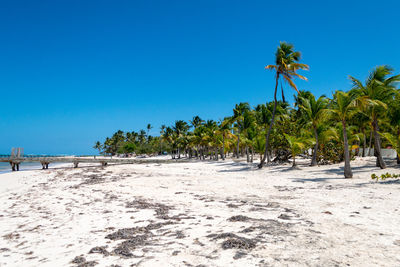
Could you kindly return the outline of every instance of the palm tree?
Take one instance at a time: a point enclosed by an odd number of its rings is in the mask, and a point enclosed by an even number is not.
[[[225,160],[225,142],[226,138],[228,138],[232,136],[231,131],[231,117],[225,117],[219,124],[219,126],[218,133],[221,134],[222,138],[222,149],[221,156],[222,160]]]
[[[372,128],[374,134],[375,146],[375,154],[377,158],[376,165],[382,169],[387,168],[381,153],[381,141],[379,131],[378,119],[382,118],[382,114],[385,114],[387,109],[387,103],[393,100],[396,93],[396,85],[400,80],[400,75],[388,77],[394,71],[391,67],[384,65],[373,68],[364,84],[357,79],[351,76],[349,77],[353,84],[353,88],[358,96],[358,102],[363,108],[368,110],[371,118]]]
[[[162,148],[162,138],[161,138],[164,134],[166,129],[166,127],[163,123],[163,125],[161,125],[160,130],[160,140],[159,138],[160,146],[160,155],[163,153]]]
[[[350,157],[348,139],[347,132],[346,123],[351,116],[357,111],[355,103],[356,95],[352,92],[336,91],[332,100],[330,104],[330,112],[334,114],[336,118],[340,120],[343,129],[344,153],[344,159],[345,163],[344,168],[344,174],[345,178],[352,178],[353,176],[350,164]]]
[[[101,154],[101,150],[103,149],[102,143],[101,145],[100,141],[97,141],[94,146],[93,148],[98,150],[99,152],[99,154]]]
[[[175,121],[175,125],[171,128],[174,130],[176,137],[177,151],[178,157],[180,160],[180,150],[181,144],[184,144],[185,142],[184,138],[189,128],[188,124],[185,121],[181,120],[177,120],[179,121]]]
[[[291,150],[292,158],[292,169],[296,169],[297,167],[295,159],[296,156],[305,150],[308,149],[313,142],[311,138],[304,136],[291,135],[284,133],[284,135],[286,139]]]
[[[240,139],[240,135],[243,129],[243,119],[244,113],[250,110],[250,107],[248,103],[242,103],[236,104],[234,110],[233,108],[234,115],[231,117],[233,122],[236,122],[237,134],[237,140],[236,155],[238,159],[239,157]]]
[[[147,136],[149,136],[149,131],[153,128],[151,124],[150,123],[146,125],[148,126],[146,127],[147,129]]]
[[[190,121],[189,121],[194,129],[195,129],[204,123],[204,121],[198,116],[194,116],[192,120]]]
[[[293,88],[298,92],[297,88],[293,81],[293,78],[298,77],[298,78],[306,80],[305,77],[298,74],[297,71],[301,69],[308,70],[309,66],[305,64],[297,63],[301,57],[301,53],[297,51],[294,51],[294,45],[284,42],[280,42],[280,44],[276,52],[275,57],[275,65],[268,65],[264,68],[268,69],[275,70],[276,74],[276,81],[274,93],[274,107],[270,125],[268,131],[266,135],[266,142],[265,147],[264,156],[259,165],[259,168],[262,168],[266,159],[269,148],[269,141],[271,132],[274,122],[276,110],[277,102],[277,92],[279,81],[282,76],[285,81]]]
[[[303,114],[307,122],[310,123],[314,133],[315,141],[315,145],[311,162],[311,166],[317,166],[317,156],[319,144],[318,139],[318,127],[325,119],[327,115],[328,100],[323,95],[316,100],[314,95],[310,94],[308,98],[301,98],[301,103],[299,107]]]

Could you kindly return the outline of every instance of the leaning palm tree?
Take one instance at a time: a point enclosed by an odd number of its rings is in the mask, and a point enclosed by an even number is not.
[[[315,145],[311,162],[311,166],[317,166],[317,157],[319,144],[318,137],[318,127],[326,118],[328,113],[327,112],[328,100],[323,95],[316,100],[314,95],[310,94],[307,98],[301,98],[301,103],[299,107],[302,112],[305,119],[311,126],[313,130],[315,139]]]
[[[387,168],[381,153],[381,140],[379,132],[379,128],[378,119],[382,118],[382,114],[385,114],[387,109],[387,103],[393,100],[396,93],[396,85],[400,80],[400,75],[388,77],[394,71],[391,67],[384,65],[383,66],[379,66],[373,69],[369,76],[366,80],[364,84],[357,79],[351,76],[349,77],[353,84],[353,88],[358,96],[358,103],[365,109],[367,109],[369,114],[370,114],[375,143],[375,154],[377,158],[376,165],[382,169]]]
[[[280,42],[280,44],[276,52],[275,57],[275,65],[268,65],[264,68],[274,70],[276,74],[276,81],[274,93],[274,107],[271,120],[268,131],[266,135],[266,141],[263,159],[261,161],[258,168],[262,168],[266,159],[269,148],[269,141],[271,132],[274,122],[276,110],[277,102],[277,92],[279,81],[281,77],[294,89],[298,92],[297,88],[293,81],[294,78],[297,77],[306,81],[306,77],[302,76],[297,73],[298,70],[308,70],[309,66],[305,64],[298,63],[301,57],[301,53],[297,51],[294,51],[294,45],[284,42]]]
[[[334,114],[336,118],[338,118],[342,124],[343,132],[344,157],[345,164],[344,167],[344,174],[345,178],[352,178],[353,176],[350,164],[350,157],[348,139],[346,123],[353,114],[357,111],[356,106],[356,95],[352,92],[336,91],[332,100],[330,104],[330,112]]]

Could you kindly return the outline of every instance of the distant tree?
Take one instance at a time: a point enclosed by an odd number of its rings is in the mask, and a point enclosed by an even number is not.
[[[101,145],[100,141],[97,141],[94,146],[93,148],[99,151],[99,153],[100,155],[103,148],[102,143]]]

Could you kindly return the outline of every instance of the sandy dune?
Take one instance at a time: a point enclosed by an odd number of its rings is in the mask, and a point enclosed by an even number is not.
[[[109,166],[105,168],[98,167],[62,168],[11,173],[0,175],[0,266],[347,266],[400,266],[400,181],[373,182],[369,177],[372,172],[378,174],[383,172],[400,173],[400,168],[393,166],[383,171],[374,167],[374,158],[359,158],[352,163],[355,179],[342,179],[342,165],[334,165],[315,167],[302,166],[302,170],[290,170],[290,164],[257,169],[245,163],[225,162],[200,162]]]

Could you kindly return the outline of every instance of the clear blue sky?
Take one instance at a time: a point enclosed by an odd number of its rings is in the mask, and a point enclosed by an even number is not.
[[[299,89],[311,90],[315,95],[328,94],[337,89],[347,90],[350,86],[348,74],[364,79],[370,69],[377,65],[388,64],[400,72],[399,31],[400,22],[398,18],[400,4],[395,1],[215,1],[109,1],[55,0],[26,1],[11,0],[0,2],[0,87],[1,93],[0,130],[0,153],[8,153],[13,146],[25,147],[25,153],[52,153],[81,154],[96,153],[92,148],[95,141],[103,139],[119,129],[126,131],[140,130],[150,123],[155,126],[151,133],[157,135],[161,124],[171,125],[177,119],[189,120],[196,114],[205,119],[218,119],[230,115],[235,103],[248,102],[253,106],[273,99],[274,74],[263,69],[265,65],[274,63],[274,53],[279,41],[289,41],[303,53],[303,62],[310,65],[310,71],[303,74],[309,78],[309,82],[298,82]],[[286,95],[293,95],[292,90],[286,87]]]

